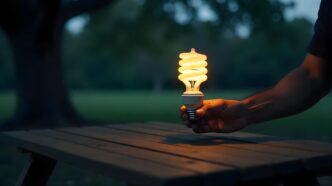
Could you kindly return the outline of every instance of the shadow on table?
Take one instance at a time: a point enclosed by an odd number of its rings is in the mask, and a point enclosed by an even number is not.
[[[165,137],[164,142],[168,144],[188,144],[196,146],[211,146],[227,144],[246,144],[261,143],[275,141],[282,141],[286,139],[272,136],[263,136],[259,137],[249,136],[240,136],[236,137],[228,136],[224,134],[220,134],[223,136],[217,136],[218,134],[209,135],[203,134],[204,135],[196,134],[177,134],[173,135],[170,135]]]

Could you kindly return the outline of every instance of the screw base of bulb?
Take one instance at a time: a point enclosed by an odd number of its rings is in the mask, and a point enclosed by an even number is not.
[[[196,112],[197,108],[201,107],[203,102],[204,96],[203,94],[184,94],[182,95],[183,103],[186,106],[188,115],[188,119],[192,121],[196,121],[197,119]]]
[[[189,120],[193,121],[197,120],[196,113],[196,109],[187,109],[188,116]]]

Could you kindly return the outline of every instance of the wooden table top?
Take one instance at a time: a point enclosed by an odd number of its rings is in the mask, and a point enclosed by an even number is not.
[[[101,173],[132,184],[146,185],[230,185],[242,182],[285,176],[307,172],[318,174],[323,171],[332,169],[332,144],[306,140],[289,140],[271,136],[240,132],[228,134],[213,133],[207,134],[193,134],[191,130],[181,125],[154,122],[150,123],[123,124],[72,128],[2,132],[4,138],[21,148],[64,162]]]

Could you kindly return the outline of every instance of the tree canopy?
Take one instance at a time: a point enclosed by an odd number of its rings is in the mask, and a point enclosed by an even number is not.
[[[177,80],[178,54],[194,47],[197,51],[208,55],[209,68],[209,77],[208,86],[212,88],[250,88],[265,87],[271,85],[287,72],[301,62],[312,30],[312,23],[303,18],[291,20],[285,19],[285,11],[293,8],[295,4],[277,0],[263,0],[259,1],[243,0],[218,0],[214,1],[194,0],[177,0],[157,1],[135,0],[119,0],[95,13],[85,15],[89,18],[82,32],[75,34],[67,30],[64,38],[66,80],[71,88],[97,89],[151,89],[160,90],[164,88],[174,88],[181,85]],[[0,74],[0,88],[11,88],[12,77],[8,71],[10,65],[4,66],[10,60],[5,52],[0,52],[1,65]],[[1,42],[0,49],[7,47]]]

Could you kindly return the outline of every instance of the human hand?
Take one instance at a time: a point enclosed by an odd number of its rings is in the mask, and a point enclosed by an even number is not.
[[[237,131],[242,129],[246,127],[248,123],[245,116],[247,112],[247,107],[243,102],[235,100],[211,99],[213,100],[204,100],[202,106],[196,110],[196,115],[197,119],[196,121],[192,121],[188,119],[187,111],[185,106],[181,106],[181,116],[185,123],[188,128],[192,128],[195,133],[218,132],[228,133]]]

